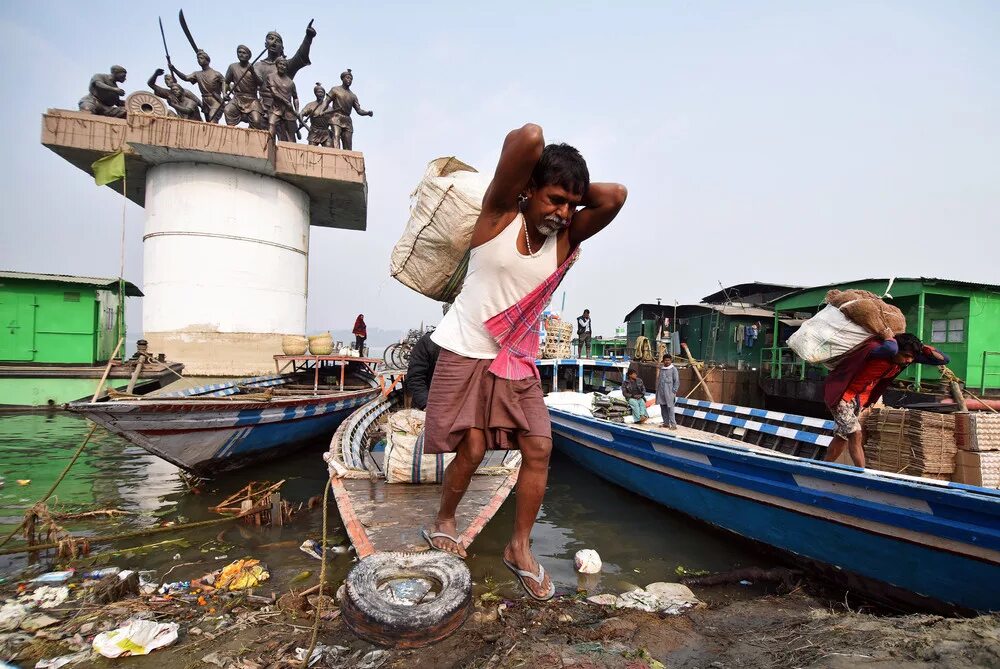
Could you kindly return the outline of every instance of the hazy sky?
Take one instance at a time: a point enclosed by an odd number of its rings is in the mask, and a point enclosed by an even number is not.
[[[339,71],[352,67],[355,92],[376,117],[355,119],[355,148],[365,153],[369,186],[368,231],[311,229],[309,330],[350,327],[357,312],[365,312],[370,327],[403,328],[440,319],[439,306],[388,278],[388,256],[408,217],[409,195],[429,159],[451,154],[492,173],[504,133],[530,120],[543,126],[547,141],[567,141],[582,150],[595,180],[622,181],[629,189],[629,201],[613,225],[585,246],[582,258],[564,282],[567,312],[592,308],[596,334],[607,334],[638,301],[692,302],[728,284],[754,280],[806,285],[873,276],[933,276],[1000,283],[1000,2],[751,2],[548,3],[536,2],[379,3],[245,2],[190,3],[185,12],[196,38],[223,72],[241,41],[260,51],[266,31],[277,28],[291,54],[311,17],[318,32],[310,65],[295,77],[305,100],[314,82],[338,83]],[[8,100],[2,128],[6,156],[0,168],[0,267],[18,270],[115,276],[118,272],[121,199],[39,144],[41,114],[47,107],[75,108],[91,76],[117,62],[128,68],[127,92],[142,89],[149,74],[163,63],[156,18],[162,13],[174,62],[183,70],[196,67],[171,3],[71,2],[5,2],[0,10],[4,63],[0,80]],[[127,206],[126,277],[142,286],[142,209]],[[129,319],[133,337],[142,329],[135,299]]]

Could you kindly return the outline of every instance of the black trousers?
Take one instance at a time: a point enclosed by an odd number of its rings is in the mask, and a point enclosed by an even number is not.
[[[356,336],[356,347],[359,352],[364,353],[364,348],[366,337]]]

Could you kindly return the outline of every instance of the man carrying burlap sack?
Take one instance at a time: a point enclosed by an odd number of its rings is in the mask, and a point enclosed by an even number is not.
[[[540,126],[528,124],[507,134],[492,182],[487,189],[471,240],[468,270],[462,290],[431,338],[441,347],[428,398],[425,453],[456,452],[456,456],[445,472],[440,508],[432,530],[423,534],[432,548],[466,556],[455,520],[456,509],[487,449],[520,449],[522,458],[518,480],[513,534],[503,553],[503,562],[515,573],[530,596],[543,601],[554,596],[554,584],[530,551],[529,536],[544,495],[552,443],[550,423],[534,361],[538,348],[539,317],[562,278],[578,256],[580,243],[600,231],[614,219],[626,200],[626,188],[616,183],[590,183],[588,167],[577,149],[564,144],[546,146]]]
[[[834,418],[836,424],[835,435],[827,450],[825,460],[833,461],[839,458],[846,447],[854,464],[859,467],[865,467],[863,444],[862,416],[872,404],[878,401],[889,384],[912,363],[916,363],[940,366],[950,363],[949,357],[931,346],[924,345],[915,335],[903,333],[882,342],[872,339],[844,358],[827,376],[824,386],[824,399]]]

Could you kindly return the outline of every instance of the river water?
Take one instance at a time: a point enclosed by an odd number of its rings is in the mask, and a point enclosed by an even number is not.
[[[578,585],[572,557],[579,548],[596,548],[605,563],[600,582],[586,584],[590,592],[619,592],[633,585],[677,580],[677,567],[714,571],[746,566],[769,566],[770,561],[741,542],[604,481],[556,453],[553,458],[546,499],[533,534],[533,547],[561,590],[574,590]],[[320,457],[327,444],[320,442],[277,461],[235,472],[209,482],[201,490],[190,490],[176,468],[100,428],[50,502],[53,509],[70,512],[112,507],[129,513],[110,520],[66,521],[63,525],[75,533],[105,536],[166,524],[219,518],[208,509],[251,481],[286,481],[280,494],[295,505],[323,492],[326,469]],[[189,580],[244,556],[261,559],[271,568],[273,590],[280,591],[316,578],[321,563],[298,549],[305,538],[320,539],[322,513],[302,511],[291,524],[285,527],[257,528],[231,524],[95,545],[91,556],[76,567],[114,566],[155,571],[161,580]],[[24,510],[47,491],[85,437],[90,423],[70,413],[0,415],[0,530],[4,537],[20,520]],[[469,565],[478,584],[493,579],[503,591],[514,594],[511,578],[499,559],[513,520],[514,501],[511,497],[471,547]],[[328,532],[332,543],[345,549],[332,559],[331,580],[343,579],[354,559],[331,497]],[[0,578],[17,577],[28,564],[23,556],[0,558]],[[47,560],[34,569],[58,566]]]

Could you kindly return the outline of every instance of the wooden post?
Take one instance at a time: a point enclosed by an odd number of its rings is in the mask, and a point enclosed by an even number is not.
[[[697,366],[696,362],[689,349],[686,343],[681,342],[681,347],[685,354],[691,367],[699,381],[699,385],[704,384],[704,390],[707,397],[710,402],[715,402],[714,398],[708,386],[704,382],[704,378]]]
[[[120,338],[110,358],[93,396],[91,402],[92,403],[96,402],[98,397],[100,394],[109,375],[111,367],[119,350],[122,346],[125,338]]]
[[[135,368],[132,374],[128,385],[126,391],[128,394],[132,394],[137,380],[142,371],[143,365],[143,360],[140,358],[136,363]]]

